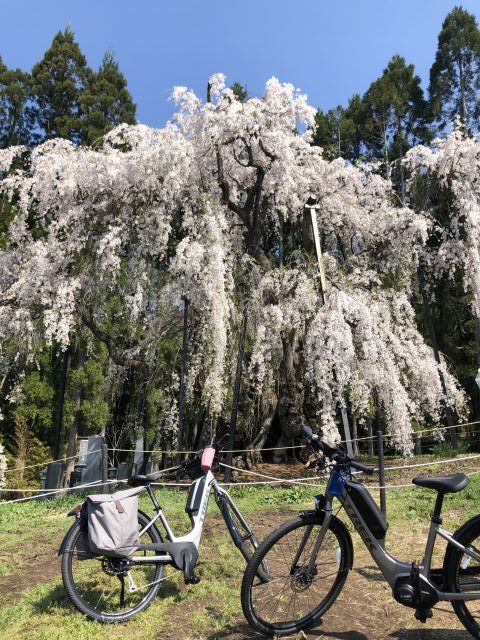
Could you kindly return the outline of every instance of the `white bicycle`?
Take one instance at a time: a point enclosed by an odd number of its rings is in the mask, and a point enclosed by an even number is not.
[[[192,527],[187,535],[176,537],[151,487],[151,483],[159,479],[165,472],[134,476],[129,479],[130,486],[144,486],[152,502],[156,513],[151,517],[141,511],[137,514],[140,544],[131,555],[123,557],[99,556],[90,552],[82,542],[87,526],[86,517],[79,507],[71,510],[68,515],[77,515],[76,520],[65,536],[59,551],[62,556],[62,576],[65,589],[75,607],[91,619],[106,623],[119,623],[125,621],[149,606],[158,593],[164,577],[164,565],[170,565],[183,572],[186,585],[200,582],[194,571],[198,558],[199,547],[210,494],[212,490],[216,501],[233,541],[244,557],[248,561],[258,546],[256,537],[230,496],[217,482],[212,471],[218,450],[214,445],[199,452],[192,459],[168,471],[186,470],[192,480],[185,509],[190,518]],[[261,581],[269,579],[268,565],[262,562],[256,572]],[[157,527],[158,522],[162,525],[164,532],[163,536]]]

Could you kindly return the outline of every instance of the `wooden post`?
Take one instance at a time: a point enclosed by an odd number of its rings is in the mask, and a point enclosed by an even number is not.
[[[359,452],[358,439],[357,420],[355,416],[352,416],[352,432],[353,446],[353,450],[354,456],[358,456]]]
[[[321,296],[323,304],[325,304],[327,291],[327,282],[323,260],[320,237],[317,221],[316,212],[317,205],[307,205],[310,211],[311,221],[318,264],[321,284]],[[341,404],[340,409],[346,444],[347,454],[351,457],[353,457],[353,453],[352,442],[345,399]]]
[[[102,461],[101,459],[102,476],[103,490],[105,491],[107,486],[108,476],[108,447],[104,439],[101,447]]]
[[[421,433],[415,433],[414,436],[414,447],[415,455],[422,455]]]
[[[367,433],[368,437],[367,444],[367,450],[369,457],[373,457],[374,453],[373,440],[372,416],[368,416],[366,417],[367,429]]]
[[[226,464],[231,465],[233,456],[232,450],[234,446],[238,411],[242,369],[244,350],[244,345],[247,323],[247,314],[246,307],[244,307],[237,357],[237,362],[231,415],[230,424],[230,428],[228,448],[228,452],[226,458]],[[224,483],[229,485],[231,477],[231,468],[225,468]]]
[[[382,433],[379,429],[377,432],[377,446],[378,466],[379,472],[380,494],[380,508],[385,518],[386,516],[386,500],[385,477],[384,455],[383,444],[383,437]]]

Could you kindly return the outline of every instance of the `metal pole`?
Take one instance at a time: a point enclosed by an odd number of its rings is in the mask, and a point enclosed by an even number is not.
[[[383,437],[382,433],[379,429],[377,432],[377,448],[378,464],[380,488],[380,508],[385,518],[386,516],[386,500],[385,477],[384,455],[383,444]]]
[[[367,427],[367,433],[368,437],[367,442],[367,450],[369,457],[373,457],[374,453],[373,442],[373,436],[372,419],[371,415],[366,417]]]
[[[178,452],[183,449],[184,441],[184,410],[185,388],[185,378],[186,364],[188,349],[188,318],[189,302],[187,298],[183,298],[184,302],[184,314],[183,333],[182,356],[180,374],[180,382],[178,406],[179,421],[177,442],[178,444],[178,449],[176,459],[176,465],[180,465],[182,457],[182,454]],[[176,482],[178,483],[180,479],[180,471],[177,471],[176,478]]]
[[[238,350],[236,371],[230,423],[230,428],[228,448],[226,459],[226,464],[231,465],[233,456],[232,450],[234,446],[238,412],[238,407],[240,391],[242,369],[244,350],[244,345],[247,323],[247,314],[246,307],[244,307],[242,321]],[[229,484],[231,477],[231,469],[227,467],[225,470],[224,483]]]

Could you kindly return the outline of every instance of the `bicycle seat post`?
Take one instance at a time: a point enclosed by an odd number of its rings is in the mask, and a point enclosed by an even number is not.
[[[152,489],[150,484],[146,484],[146,489],[151,499],[155,509],[158,513],[161,509],[161,507]]]
[[[442,523],[441,512],[443,503],[444,495],[446,495],[442,492],[440,490],[437,494],[434,510],[431,516],[431,522],[437,525],[441,525]]]

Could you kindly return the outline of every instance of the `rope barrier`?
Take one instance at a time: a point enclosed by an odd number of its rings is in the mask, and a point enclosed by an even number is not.
[[[192,450],[168,450],[156,449],[146,450],[115,448],[108,448],[108,451],[115,452],[146,453],[155,453],[172,455],[183,454],[194,454],[197,452]],[[247,453],[267,451],[276,451],[302,449],[306,445],[292,445],[290,446],[257,448],[224,450],[223,453]],[[54,462],[63,462],[78,457],[78,453],[74,455],[54,460],[48,460],[19,468],[5,469],[5,474],[23,471],[29,469],[48,465]],[[462,423],[444,427],[442,426],[416,432],[414,433],[421,436],[426,433],[434,432],[480,424],[480,420],[467,423]],[[376,435],[368,436],[339,441],[338,444],[344,444],[376,439]],[[100,449],[85,452],[85,456],[98,452]]]
[[[158,453],[167,454],[173,456],[177,454],[194,454],[198,451],[188,450],[179,451],[173,450],[162,450],[158,449],[146,450],[130,449],[108,448],[108,451],[128,452],[139,453]],[[272,451],[290,449],[300,449],[305,447],[305,445],[291,445],[293,446],[278,447],[241,449],[227,450],[222,449],[222,453],[238,453],[249,452]]]
[[[409,465],[398,466],[390,467],[385,467],[385,471],[401,470],[403,469],[416,468],[447,463],[452,462],[458,462],[466,460],[472,460],[480,458],[480,455],[471,455],[473,456],[468,456],[445,459],[435,461],[420,463]]]
[[[475,421],[471,422],[465,423],[460,423],[455,425],[445,426],[440,426],[428,429],[424,429],[416,432],[412,432],[412,435],[419,435],[420,437],[424,434],[434,432],[447,430],[451,429],[458,428],[480,424],[480,421]],[[344,440],[340,440],[338,444],[345,444],[348,442],[357,442],[369,440],[376,440],[376,435],[355,438]],[[388,437],[388,434],[385,435]]]
[[[452,462],[461,462],[480,458],[480,454],[476,455],[466,456],[437,460],[416,464],[386,467],[384,471],[394,471],[408,469],[425,467],[444,464]],[[221,462],[220,466],[248,475],[254,475],[277,483],[286,482],[295,482],[296,480],[283,479],[265,474],[235,467]],[[65,488],[57,490],[50,490],[31,488],[22,489],[18,488],[4,488],[2,492],[20,493],[43,492],[54,492],[67,491],[81,487],[82,485],[77,486],[79,487]],[[176,483],[163,483],[153,482],[151,486],[190,486],[190,483],[186,484]],[[176,469],[176,467],[172,467],[162,470],[162,474],[166,474]],[[112,480],[111,482],[123,483],[127,481],[121,480]],[[396,487],[411,485],[392,485]],[[321,479],[318,477],[312,478],[312,480]],[[298,481],[302,481],[306,478],[299,478]],[[101,481],[96,481],[100,484],[106,484]],[[246,483],[234,483],[237,485]],[[374,470],[378,473],[378,468]]]
[[[65,462],[68,460],[78,457],[78,454],[66,457],[55,460],[50,460],[19,468],[6,469],[3,473],[10,473],[22,471],[24,470],[41,466],[45,466],[52,463],[57,462]],[[85,453],[85,456],[98,452],[101,449],[97,449]]]
[[[234,487],[247,486],[254,486],[278,484],[291,484],[310,487],[326,487],[326,482],[319,483],[314,481],[323,479],[319,476],[303,478],[280,478],[255,471],[251,471],[247,469],[243,469],[222,463],[220,463],[220,466],[248,475],[266,479],[261,481],[245,482],[235,482]],[[108,484],[122,484],[128,482],[125,480],[108,480],[104,483],[101,479],[96,481],[74,487],[68,487],[60,489],[45,490],[31,489],[8,489],[5,491],[18,492],[44,491],[39,495],[1,501],[0,505],[18,502],[24,502],[61,493],[79,490],[89,487]],[[416,467],[423,467],[432,464],[440,464],[446,462],[455,462],[475,459],[480,458],[480,455],[476,455],[437,461],[399,467],[387,467],[386,470],[391,470],[408,469]],[[416,489],[415,485],[408,483],[409,484],[386,485],[367,485],[369,490],[378,491],[381,489],[391,490],[400,489]],[[163,487],[190,487],[192,483],[162,482],[151,482],[152,486]],[[479,474],[480,470],[467,473],[466,476],[473,476]],[[173,468],[163,470],[165,473],[172,470]],[[219,483],[220,486],[228,486],[224,483]]]
[[[104,482],[100,480],[70,488],[71,487],[52,490],[44,490],[44,493],[34,496],[30,496],[25,498],[21,498],[5,501],[0,501],[0,506],[6,504],[21,502],[27,501],[66,492],[70,492],[83,489],[84,488],[108,484],[117,483],[123,481],[112,480],[108,480]],[[6,491],[9,492],[8,488]]]

